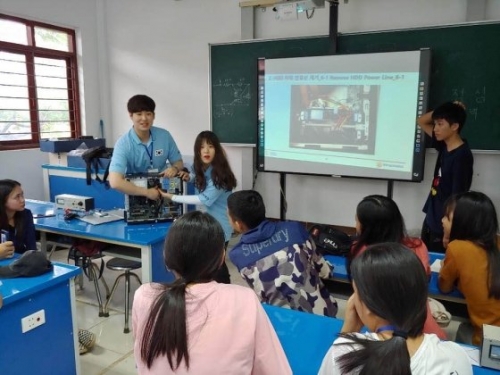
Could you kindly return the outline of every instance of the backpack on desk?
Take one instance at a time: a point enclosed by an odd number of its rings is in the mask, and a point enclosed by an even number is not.
[[[348,234],[340,230],[324,225],[315,225],[310,229],[309,233],[320,253],[324,255],[333,255],[346,257],[350,252],[351,246],[353,241]]]
[[[99,167],[103,167],[100,162],[100,159],[111,159],[113,148],[107,148],[104,146],[96,146],[98,147],[93,147],[87,150],[82,154],[82,158],[86,164],[86,179],[87,185],[91,185],[91,181],[92,167],[95,170],[96,180],[102,183],[106,183],[109,172],[109,161],[105,167],[105,171],[102,180],[98,175]]]

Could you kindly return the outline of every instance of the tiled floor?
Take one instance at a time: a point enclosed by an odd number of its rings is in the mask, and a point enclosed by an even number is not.
[[[110,305],[110,314],[109,318],[98,317],[98,307],[93,284],[84,276],[84,289],[79,291],[76,287],[77,327],[89,330],[95,334],[97,338],[95,347],[89,352],[80,356],[81,366],[81,374],[86,375],[128,375],[137,374],[133,352],[133,333],[123,334],[124,322],[124,281],[121,281]],[[247,286],[238,274],[234,265],[228,259],[228,267],[230,271],[232,283]],[[119,272],[105,269],[103,275],[110,289]],[[67,250],[55,251],[52,257],[53,261],[67,262]],[[344,296],[336,295],[339,306],[338,318],[343,318],[346,300]],[[458,321],[453,320],[446,330],[450,339],[454,339],[455,333],[459,325]],[[138,286],[136,282],[131,280],[131,299]],[[228,248],[238,239],[233,238]],[[105,298],[104,287],[101,292]],[[137,270],[139,276],[142,270]],[[105,260],[110,259],[105,256]]]

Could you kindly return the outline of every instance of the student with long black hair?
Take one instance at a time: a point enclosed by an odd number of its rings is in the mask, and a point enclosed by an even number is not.
[[[224,233],[220,224],[209,213],[191,212],[177,219],[171,227],[167,236],[164,249],[165,264],[176,276],[175,281],[167,284],[144,284],[135,292],[133,308],[134,352],[139,374],[270,374],[292,374],[281,345],[271,324],[257,297],[250,288],[235,285],[218,283],[214,280],[224,259]]]
[[[403,217],[395,201],[388,197],[380,195],[369,195],[362,199],[357,206],[355,219],[356,223],[357,240],[353,244],[348,262],[363,252],[368,246],[379,243],[386,242],[396,242],[402,244],[417,255],[425,269],[428,278],[430,278],[431,273],[428,250],[424,242],[417,238],[409,237],[407,233]],[[441,328],[433,317],[429,306],[427,306],[427,317],[424,327],[424,333],[433,333],[442,339],[447,339],[446,332]]]
[[[21,184],[17,181],[10,179],[0,180],[0,228],[5,239],[0,245],[0,259],[9,258],[13,257],[14,253],[23,253],[29,250],[37,250],[36,235],[33,216],[30,210],[25,207],[26,204],[23,190]],[[86,353],[95,345],[96,337],[93,333],[87,330],[79,329],[78,335],[79,341],[79,350],[80,354]]]
[[[13,257],[14,252],[23,253],[27,250],[36,250],[36,237],[32,214],[30,210],[25,208],[25,200],[23,191],[20,183],[14,180],[8,179],[0,180],[0,229],[2,232],[4,240],[0,244],[0,259]]]
[[[467,354],[458,344],[440,340],[435,334],[423,334],[423,328],[426,317],[427,289],[427,277],[418,257],[399,243],[382,243],[369,247],[352,261],[351,270],[354,292],[347,302],[345,313],[345,319],[340,336],[325,355],[319,374],[382,374],[386,375],[449,374],[472,375],[472,369]],[[370,333],[359,333],[363,325],[369,329]]]
[[[227,200],[232,191],[237,186],[237,181],[231,168],[225,152],[216,134],[210,131],[202,131],[196,138],[194,146],[194,160],[190,173],[181,171],[178,175],[186,181],[190,181],[194,183],[196,190],[196,195],[176,195],[166,192],[161,192],[162,196],[175,202],[180,203],[196,205],[203,205],[208,213],[212,215],[221,225],[224,231],[225,237],[225,247],[226,249],[232,234],[232,228],[227,215]],[[217,282],[230,284],[230,276],[229,271],[225,262],[223,262],[215,279]]]
[[[469,344],[480,345],[482,337],[482,324],[500,326],[500,251],[497,244],[498,222],[496,210],[491,199],[482,193],[471,191],[453,196],[445,203],[445,214],[442,221],[445,236],[450,236],[439,278],[439,288],[445,293],[451,291],[456,285],[465,297],[471,323],[462,323],[457,332],[456,341]]]

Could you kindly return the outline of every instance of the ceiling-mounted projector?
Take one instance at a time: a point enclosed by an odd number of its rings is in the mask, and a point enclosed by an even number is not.
[[[288,1],[283,1],[275,4],[278,6],[282,4],[296,4],[297,10],[297,12],[300,12],[312,10],[316,8],[324,8],[325,6],[325,0],[292,0]]]

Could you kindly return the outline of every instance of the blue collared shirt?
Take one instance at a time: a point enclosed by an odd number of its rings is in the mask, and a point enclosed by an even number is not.
[[[123,175],[131,173],[145,173],[154,168],[160,172],[166,168],[167,161],[173,164],[183,158],[172,136],[167,130],[156,127],[151,127],[151,136],[147,144],[142,143],[135,131],[133,126],[128,132],[119,138],[114,147],[112,159],[110,165],[109,171],[119,173]]]

